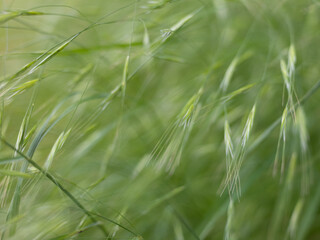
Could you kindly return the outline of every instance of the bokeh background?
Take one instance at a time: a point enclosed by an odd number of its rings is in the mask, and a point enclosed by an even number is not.
[[[76,1],[2,0],[0,7],[0,93],[1,107],[0,192],[1,202],[0,223],[1,239],[202,239],[270,239],[320,239],[319,205],[320,201],[319,173],[320,115],[319,105],[320,47],[320,2],[316,0],[270,0],[266,1],[230,0],[110,0]],[[43,174],[48,173],[85,208],[80,207]],[[26,161],[26,157],[36,162],[43,172]]]

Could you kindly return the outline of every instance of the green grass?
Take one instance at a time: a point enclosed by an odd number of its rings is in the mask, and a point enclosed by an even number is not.
[[[300,1],[194,0],[115,0],[77,1],[1,0],[0,6],[0,239],[147,239],[158,240],[169,239],[234,240],[249,239],[288,240],[319,239],[320,235],[320,155],[318,149],[320,142],[320,94],[319,41],[320,3],[315,0]]]

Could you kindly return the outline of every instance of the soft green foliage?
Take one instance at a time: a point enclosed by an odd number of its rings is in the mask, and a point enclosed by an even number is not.
[[[319,42],[320,4],[317,0],[293,1],[201,0],[80,0],[74,1],[0,0],[0,239],[102,239],[161,240],[165,239],[286,240],[320,239],[320,156],[319,152],[320,138],[319,124],[320,120],[320,53]]]

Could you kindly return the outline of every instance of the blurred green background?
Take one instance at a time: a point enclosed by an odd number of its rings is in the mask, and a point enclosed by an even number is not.
[[[319,207],[320,199],[319,175],[320,113],[319,106],[320,44],[320,2],[315,0],[298,1],[218,0],[112,0],[76,1],[2,0],[0,7],[0,95],[1,99],[0,222],[1,239],[224,239],[320,239]],[[35,161],[41,170],[27,162],[25,158]]]

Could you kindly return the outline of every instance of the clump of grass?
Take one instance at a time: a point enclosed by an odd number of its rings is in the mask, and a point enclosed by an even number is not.
[[[316,2],[282,1],[230,1],[218,0],[94,1],[88,6],[79,1],[46,5],[38,0],[0,2],[0,239],[129,239],[133,240],[192,239],[202,240],[219,239],[286,239],[317,239],[319,231],[318,209],[320,204],[318,147],[320,140],[317,125],[319,121],[319,68],[316,63],[319,58],[317,27],[319,8]]]

